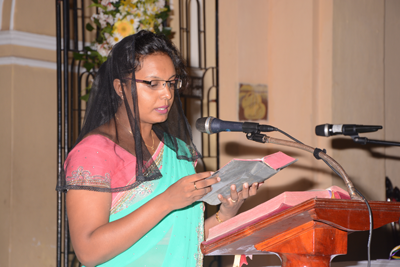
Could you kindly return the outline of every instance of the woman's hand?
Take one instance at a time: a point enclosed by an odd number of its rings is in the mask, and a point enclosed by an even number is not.
[[[227,220],[235,216],[243,203],[245,199],[251,196],[256,195],[258,188],[261,183],[253,183],[250,187],[248,183],[244,183],[242,191],[238,192],[236,190],[236,186],[232,184],[230,188],[231,190],[229,198],[225,198],[219,193],[218,197],[221,203],[219,214],[219,218],[223,221]]]
[[[203,172],[187,176],[180,179],[168,188],[164,193],[169,203],[172,210],[183,208],[189,205],[198,200],[211,191],[211,185],[218,183],[221,179],[218,177],[214,177],[209,179],[205,179],[212,175],[212,172]]]

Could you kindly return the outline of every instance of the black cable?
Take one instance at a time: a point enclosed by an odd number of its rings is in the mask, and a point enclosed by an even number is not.
[[[369,204],[365,197],[355,188],[355,190],[363,199],[367,206],[369,214],[370,226],[368,242],[367,248],[368,252],[368,267],[372,266],[371,265],[370,252],[371,240],[372,238],[373,222],[372,212]]]
[[[303,143],[293,137],[285,132],[277,128],[276,127],[276,131],[277,131],[285,135],[291,139],[298,143],[303,144]]]
[[[371,265],[370,253],[371,241],[372,237],[373,223],[372,212],[369,204],[365,197],[355,188],[354,188],[358,195],[359,194],[362,198],[363,200],[366,204],[368,209],[369,215],[370,227],[369,231],[369,235],[367,247],[368,261],[368,267],[372,266]],[[326,160],[322,159],[337,175],[343,179],[339,172],[330,165]]]
[[[368,267],[371,267],[370,251],[372,235],[373,225],[372,211],[368,202],[364,196],[355,188],[354,188],[358,195],[359,194],[362,198],[363,200],[366,204],[368,209],[369,215],[370,225],[368,242],[367,246],[368,262]],[[277,128],[275,130],[285,135],[291,139],[298,143],[303,144],[303,143],[293,137],[281,130]],[[321,159],[343,180],[343,178],[339,172],[324,159],[323,158],[319,158]],[[323,151],[324,153],[326,152],[324,151]]]
[[[343,178],[339,172],[334,168],[332,168],[334,167],[330,165],[325,159],[321,158],[336,174],[341,178],[342,178],[343,181]]]

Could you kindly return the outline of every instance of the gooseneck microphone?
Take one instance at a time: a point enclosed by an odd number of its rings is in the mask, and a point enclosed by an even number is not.
[[[264,132],[269,132],[278,130],[275,127],[267,125],[261,125],[257,123],[251,122],[239,122],[225,121],[209,116],[211,117],[207,117],[199,118],[196,122],[196,129],[204,133],[211,134],[218,133],[223,131],[230,132],[243,132],[247,133]]]
[[[325,124],[321,125],[317,125],[315,129],[315,132],[317,136],[324,136],[328,137],[334,135],[347,135],[351,136],[354,135],[358,135],[358,133],[365,133],[379,131],[377,130],[382,129],[382,126],[361,125],[349,124]]]

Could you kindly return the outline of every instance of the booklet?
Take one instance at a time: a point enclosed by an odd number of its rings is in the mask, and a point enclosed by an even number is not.
[[[219,183],[212,185],[212,191],[198,201],[203,201],[211,205],[217,205],[221,203],[217,196],[220,194],[225,197],[229,197],[230,193],[230,186],[235,183],[238,193],[243,189],[243,184],[247,182],[250,185],[256,182],[258,183],[266,180],[284,168],[297,161],[297,159],[291,157],[281,152],[277,152],[260,159],[234,159],[229,162],[223,167],[214,173],[210,178],[217,176],[222,179]]]

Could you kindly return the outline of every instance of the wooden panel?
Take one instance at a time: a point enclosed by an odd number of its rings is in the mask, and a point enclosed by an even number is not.
[[[293,266],[330,266],[330,261],[333,255],[347,254],[347,232],[345,231],[334,228],[326,224],[319,222],[309,221],[311,222],[306,223],[270,239],[255,245],[255,249],[259,250],[273,252],[278,254],[282,260],[282,265],[286,267]]]
[[[267,240],[255,245],[255,248],[259,250],[268,251],[279,253],[313,254],[314,255],[331,255],[331,248],[335,248],[334,255],[342,254],[346,254],[347,250],[347,233],[348,232],[333,228],[323,223],[311,221],[307,223]],[[329,248],[325,245],[329,243]]]
[[[297,227],[303,227],[308,223],[314,221],[318,221],[339,229],[349,231],[361,231],[369,229],[368,211],[364,202],[351,200],[327,199],[311,199],[300,204],[281,213],[263,220],[247,227],[227,237],[222,238],[210,244],[205,245],[201,245],[202,252],[207,255],[225,255],[248,254],[264,254],[253,246],[288,232]],[[373,212],[374,229],[391,222],[398,221],[400,214],[400,203],[394,203],[371,201],[370,205]]]
[[[351,231],[364,231],[369,230],[369,217],[367,207],[364,202],[354,201],[346,201],[340,200],[333,202],[329,201],[323,201],[322,199],[315,202],[315,209],[310,211],[310,215],[312,212],[312,219],[324,222],[344,230]],[[392,203],[377,201],[369,201],[369,203],[373,212],[373,225],[374,229],[378,228],[389,223],[398,221],[400,216],[400,203]]]

